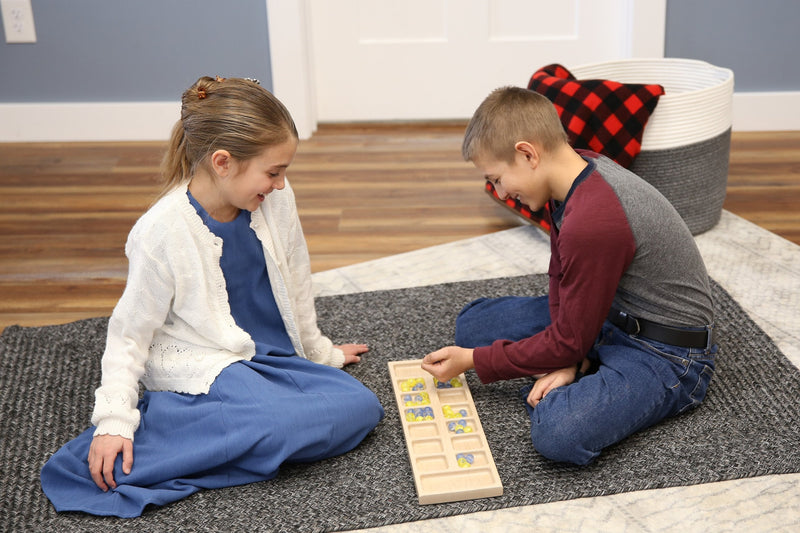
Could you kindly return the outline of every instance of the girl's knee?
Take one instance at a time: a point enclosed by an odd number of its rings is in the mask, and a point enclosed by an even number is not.
[[[377,397],[373,395],[373,400],[370,404],[370,410],[372,425],[373,428],[384,418],[385,414],[384,410]]]
[[[366,388],[358,404],[362,415],[357,418],[362,422],[364,430],[369,431],[375,428],[383,418],[385,414],[384,410],[377,396],[370,390]]]

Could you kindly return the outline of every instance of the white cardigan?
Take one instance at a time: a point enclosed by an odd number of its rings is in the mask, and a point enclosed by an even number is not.
[[[125,250],[130,264],[126,287],[110,318],[106,346],[102,361],[102,382],[95,394],[95,406],[91,421],[97,428],[94,435],[113,434],[132,439],[139,422],[139,380],[150,390],[165,390],[193,394],[206,394],[218,374],[232,362],[253,358],[255,345],[250,336],[236,325],[230,310],[224,277],[219,263],[223,241],[208,230],[189,201],[184,184],[163,197],[137,221],[129,235]],[[285,189],[270,192],[260,208],[251,214],[251,226],[262,243],[271,287],[287,332],[298,355],[319,363],[342,368],[345,355],[318,329],[312,289],[309,256],[297,213],[293,192],[287,181]]]

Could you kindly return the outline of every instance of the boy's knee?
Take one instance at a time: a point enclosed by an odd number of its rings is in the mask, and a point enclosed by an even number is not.
[[[460,328],[456,325],[454,341],[456,346],[467,348],[475,348],[482,345],[479,341],[478,337],[473,330],[466,328]]]
[[[481,313],[476,311],[480,308],[480,304],[488,299],[486,298],[479,298],[469,303],[463,307],[456,318],[455,329],[455,344],[462,347],[471,348],[479,346],[486,345],[486,333],[483,327],[483,321],[477,316]]]
[[[480,307],[484,302],[488,302],[490,298],[482,297],[471,301],[462,307],[458,315],[458,319],[461,319],[464,315],[469,316],[471,313],[471,311],[474,311],[476,307]]]
[[[535,450],[547,459],[558,462],[570,463],[583,466],[589,464],[599,455],[599,451],[593,451],[580,440],[578,433],[563,425],[555,424],[538,423],[531,426],[531,440]]]

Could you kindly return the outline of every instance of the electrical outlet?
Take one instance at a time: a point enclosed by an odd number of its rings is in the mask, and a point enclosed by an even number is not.
[[[3,21],[3,25],[7,43],[36,43],[36,35],[31,4],[31,0],[0,0],[0,5]]]

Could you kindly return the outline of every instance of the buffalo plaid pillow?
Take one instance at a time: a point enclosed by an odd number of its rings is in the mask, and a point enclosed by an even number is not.
[[[485,187],[486,192],[495,200],[502,205],[510,209],[520,216],[537,224],[544,230],[549,232],[551,227],[547,213],[547,205],[543,208],[534,212],[530,207],[516,199],[510,198],[502,200],[497,193],[492,183],[487,181]]]
[[[563,65],[553,64],[540,69],[533,74],[528,85],[528,89],[541,93],[553,102],[568,136],[571,145],[575,148],[587,149],[607,156],[627,169],[641,150],[641,141],[646,124],[664,90],[661,85],[649,84],[631,84],[599,79],[577,80]],[[490,182],[486,184],[486,192],[496,200],[519,215],[540,225],[547,232],[550,228],[544,209],[534,212],[527,206],[514,199],[501,200]]]
[[[578,80],[564,67],[558,64],[551,64],[535,72],[529,81],[528,88],[542,94],[550,99],[556,108],[573,147],[586,149],[605,155],[627,169],[641,150],[641,141],[646,124],[664,90],[661,85],[649,84],[632,84],[598,79]]]

